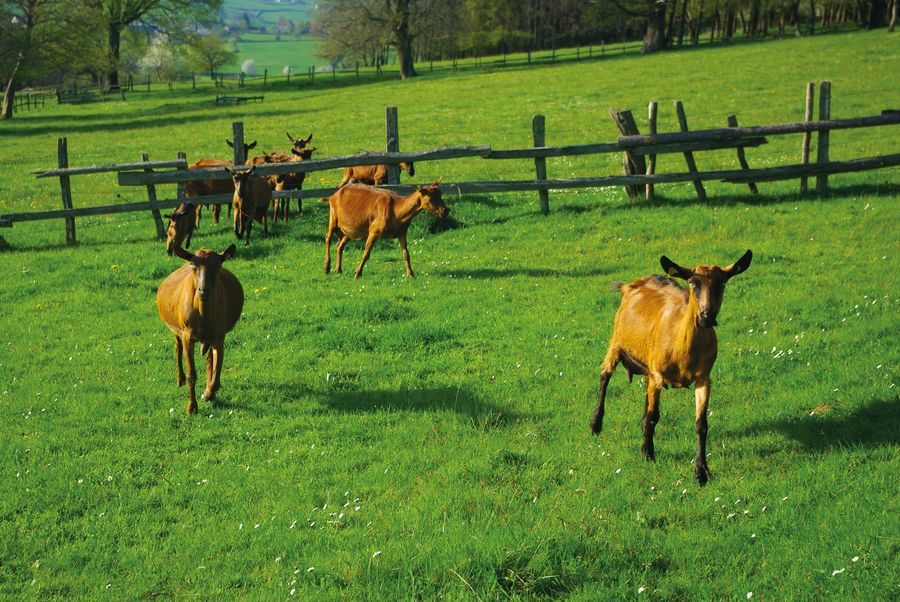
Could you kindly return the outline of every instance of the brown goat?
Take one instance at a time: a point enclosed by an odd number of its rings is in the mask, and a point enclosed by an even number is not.
[[[286,132],[288,138],[292,143],[292,151],[301,151],[305,149],[308,144],[309,144],[313,137],[312,132],[306,139],[300,138],[295,138]]]
[[[360,277],[373,245],[378,238],[399,239],[408,277],[413,277],[407,245],[407,231],[412,220],[423,209],[439,217],[445,217],[449,211],[442,199],[438,180],[435,184],[422,187],[406,197],[402,197],[395,192],[360,184],[349,184],[340,188],[328,198],[322,198],[330,204],[329,226],[326,236],[325,273],[330,272],[330,249],[332,234],[338,229],[344,233],[337,245],[336,273],[341,273],[343,248],[351,238],[355,240],[366,239],[364,253],[355,273],[355,279]]]
[[[191,203],[181,203],[168,217],[166,248],[167,254],[172,255],[175,248],[179,246],[189,247],[196,222],[196,207]]]
[[[346,167],[343,177],[338,187],[340,187],[352,182],[377,186],[381,186],[387,179],[388,169],[388,165],[382,164],[377,165],[367,165]],[[415,176],[414,164],[411,162],[400,162],[399,167],[402,171],[406,171],[409,176]]]
[[[691,269],[682,268],[663,255],[660,260],[663,269],[669,277],[647,276],[629,284],[617,283],[616,288],[622,292],[622,301],[615,318],[614,329],[601,370],[599,397],[592,421],[592,430],[595,435],[601,432],[607,384],[618,362],[624,365],[630,382],[633,374],[645,375],[647,383],[646,401],[643,417],[643,453],[648,460],[655,459],[653,441],[654,431],[659,418],[659,397],[661,388],[671,386],[681,388],[695,384],[697,451],[694,467],[695,476],[701,486],[708,482],[709,472],[706,460],[707,410],[710,392],[710,373],[717,357],[716,318],[721,306],[726,281],[748,269],[753,253],[749,250],[738,261],[724,268],[714,265],[699,265]],[[687,291],[673,281],[674,276],[685,280],[691,285]]]
[[[185,186],[185,198],[192,198],[203,196],[233,193],[233,186],[230,180],[206,180],[204,181],[187,182]],[[194,169],[216,167],[232,166],[232,162],[213,159],[201,159],[188,165],[188,169]],[[221,205],[215,203],[212,207],[213,221],[218,224],[221,212]],[[257,146],[257,141],[250,143],[244,143],[244,155],[247,156],[248,152]],[[196,226],[200,226],[201,214],[201,205],[196,203]],[[226,138],[225,143],[230,147],[234,147],[234,143]]]
[[[206,356],[206,385],[202,398],[211,401],[219,388],[222,368],[225,336],[235,326],[242,312],[244,296],[240,282],[232,273],[222,267],[222,263],[234,255],[236,245],[232,245],[221,254],[208,249],[200,249],[196,255],[175,246],[174,253],[188,262],[170,274],[160,285],[157,295],[157,308],[162,320],[175,336],[175,351],[177,362],[177,386],[182,386],[185,382],[183,355],[187,355],[189,395],[187,414],[193,414],[198,410],[195,391],[196,373],[194,354],[194,343],[201,342],[201,354]]]
[[[278,151],[259,156],[253,157],[247,161],[247,165],[254,165],[289,162],[298,162],[311,159],[313,153],[318,148],[313,147],[300,150],[292,149],[290,153]],[[294,172],[296,173],[281,174],[266,176],[269,186],[274,192],[286,190],[301,190],[307,172]],[[274,208],[273,212],[274,222],[278,221],[279,213],[282,213],[282,220],[287,221],[289,210],[290,199],[281,199],[274,196],[273,201]],[[298,210],[302,212],[302,199],[298,199]]]
[[[234,210],[234,233],[239,239],[246,234],[245,246],[249,246],[252,223],[254,219],[261,222],[264,228],[264,237],[268,236],[267,224],[268,220],[267,213],[272,197],[272,191],[267,181],[264,177],[255,174],[255,165],[248,170],[233,170],[228,167],[224,168],[231,174],[234,188],[233,204]]]

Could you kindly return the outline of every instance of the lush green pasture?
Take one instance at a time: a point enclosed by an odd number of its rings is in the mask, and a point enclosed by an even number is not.
[[[233,64],[225,67],[225,71],[232,70],[239,71],[244,61],[250,59],[255,61],[258,75],[262,76],[264,69],[268,69],[269,77],[281,75],[285,66],[291,66],[294,74],[305,73],[309,65],[325,65],[325,60],[316,56],[319,44],[319,39],[313,37],[305,36],[299,39],[292,36],[282,36],[277,40],[275,35],[267,34],[242,34],[241,39],[236,45],[238,54],[237,59]]]
[[[690,185],[659,187],[659,201],[630,203],[620,189],[552,193],[550,217],[539,216],[536,193],[461,197],[445,189],[453,220],[417,217],[409,242],[416,279],[406,279],[396,242],[378,243],[361,281],[351,279],[362,245],[348,245],[345,275],[322,273],[325,210],[308,200],[301,219],[275,226],[269,239],[258,237],[228,265],[243,283],[247,299],[242,319],[227,339],[220,399],[188,418],[185,390],[176,388],[172,338],[155,313],[155,288],[181,261],[166,256],[145,213],[78,219],[79,246],[66,248],[62,221],[23,223],[5,231],[0,262],[0,597],[57,599],[156,596],[269,599],[515,598],[628,599],[881,600],[898,598],[898,347],[900,172],[892,170],[834,177],[830,195],[799,197],[796,182],[760,185],[762,196],[751,199],[744,188],[710,183],[710,203],[697,203]],[[874,114],[898,106],[900,46],[882,31],[515,70],[343,87],[269,89],[264,104],[213,109],[214,90],[136,93],[126,102],[48,108],[0,125],[0,214],[58,207],[57,183],[26,175],[55,163],[56,136],[68,136],[72,165],[133,161],[145,150],[153,158],[228,156],[231,121],[241,120],[262,149],[286,148],[285,129],[296,136],[313,132],[322,157],[384,146],[384,106],[399,106],[402,150],[484,142],[503,149],[530,145],[532,114],[545,113],[550,145],[613,139],[609,107],[632,107],[642,122],[647,100],[660,100],[660,130],[676,129],[672,100],[684,99],[692,127],[719,126],[732,111],[744,125],[801,119],[805,82],[832,79],[834,117]],[[640,459],[641,384],[617,372],[610,387],[604,433],[594,438],[589,430],[599,370],[618,300],[609,283],[656,272],[662,253],[685,265],[733,262],[749,247],[755,262],[725,291],[710,408],[709,486],[693,483],[693,393],[682,389],[663,391],[655,464]],[[418,165],[417,179],[471,180],[533,177],[533,164],[472,159]],[[841,158],[900,152],[900,137],[889,129],[832,133],[832,155]],[[142,199],[145,192],[118,188],[109,174],[72,178],[76,206]],[[549,159],[550,177],[617,173],[619,156]],[[747,152],[752,166],[796,162],[801,141],[795,135]],[[205,222],[193,244],[222,250],[234,240],[227,226]],[[700,167],[737,166],[732,152],[698,154]],[[312,173],[309,186],[336,184],[340,173]],[[666,157],[660,171],[683,170],[682,158]]]

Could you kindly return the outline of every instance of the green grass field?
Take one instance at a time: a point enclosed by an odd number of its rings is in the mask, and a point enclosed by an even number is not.
[[[308,36],[297,39],[291,36],[283,36],[278,40],[274,34],[263,34],[247,33],[241,35],[241,40],[236,44],[237,58],[233,64],[225,66],[222,70],[229,71],[240,71],[244,61],[250,59],[255,61],[258,76],[262,76],[264,69],[268,69],[269,76],[281,76],[284,66],[292,66],[292,72],[296,74],[305,73],[309,65],[324,65],[328,62],[316,55],[319,44],[318,39]]]
[[[302,218],[276,226],[229,262],[247,294],[244,314],[226,342],[223,388],[195,417],[185,416],[186,390],[176,388],[172,337],[156,315],[155,290],[182,261],[166,256],[147,213],[78,219],[78,247],[65,247],[63,221],[22,223],[1,231],[0,278],[0,597],[7,599],[115,599],[163,596],[229,599],[643,599],[886,600],[898,597],[898,347],[900,173],[896,169],[832,177],[830,195],[799,197],[797,181],[762,185],[759,199],[740,187],[711,183],[709,204],[696,202],[691,184],[659,187],[657,202],[629,202],[621,189],[552,192],[550,217],[540,216],[536,193],[461,197],[446,189],[453,222],[420,215],[409,233],[415,279],[406,279],[396,242],[378,243],[360,281],[322,271],[326,210],[307,200]],[[893,36],[877,31],[533,68],[335,87],[268,89],[264,104],[213,109],[213,88],[132,94],[128,101],[45,108],[0,125],[0,214],[59,207],[58,183],[26,175],[55,164],[56,136],[67,136],[72,166],[155,159],[230,155],[223,141],[238,119],[263,150],[286,148],[285,129],[297,137],[313,132],[322,157],[384,146],[384,106],[398,105],[403,151],[466,143],[512,148],[530,145],[532,114],[545,113],[549,145],[609,141],[616,135],[608,108],[632,107],[643,129],[647,101],[660,101],[660,132],[677,129],[672,100],[683,99],[692,128],[722,126],[731,111],[746,125],[801,120],[806,81],[832,80],[834,118],[876,114],[900,99],[900,50]],[[593,438],[588,425],[597,394],[598,371],[619,300],[609,283],[659,272],[660,254],[686,265],[733,262],[750,247],[754,264],[728,287],[719,321],[719,359],[713,373],[709,444],[710,483],[702,489],[693,482],[693,392],[664,390],[653,464],[640,456],[642,386],[618,371],[610,384],[604,433]],[[420,182],[533,177],[533,164],[469,159],[416,165]],[[840,159],[900,152],[896,128],[833,132],[831,156]],[[144,199],[144,191],[117,188],[111,174],[72,178],[75,206]],[[620,156],[548,159],[550,178],[619,173]],[[797,162],[801,139],[791,135],[747,152],[752,167]],[[234,241],[228,225],[206,221],[191,246],[223,249]],[[698,153],[700,168],[737,167],[733,152]],[[337,171],[311,174],[307,186],[337,184]],[[360,260],[361,243],[350,243],[344,257],[351,269]],[[661,159],[659,172],[682,171],[682,157]]]

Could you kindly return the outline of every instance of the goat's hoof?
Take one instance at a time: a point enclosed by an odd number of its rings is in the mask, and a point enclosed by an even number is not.
[[[187,407],[187,414],[190,415],[197,413],[198,409],[198,407],[196,403],[189,403]]]
[[[695,466],[694,470],[696,479],[698,483],[701,487],[706,485],[709,479],[709,472],[707,466]]]
[[[653,448],[643,448],[642,451],[645,460],[650,461],[655,461],[655,454]]]
[[[205,390],[201,397],[202,400],[210,401],[214,399],[215,394],[215,390],[213,389],[208,389],[206,390]]]
[[[176,382],[178,387],[182,387],[185,383],[186,381],[186,377],[182,374],[178,374]]]
[[[602,429],[602,422],[598,421],[593,421],[591,424],[591,428],[592,434],[597,435],[601,433]]]

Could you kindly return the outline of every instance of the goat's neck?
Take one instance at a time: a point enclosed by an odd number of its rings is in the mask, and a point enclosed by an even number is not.
[[[690,353],[698,337],[701,333],[697,322],[700,310],[698,302],[692,289],[689,293],[689,299],[681,321],[678,341],[683,357],[687,357]]]
[[[395,215],[398,220],[403,223],[407,223],[413,219],[423,208],[422,203],[422,196],[420,192],[416,191],[409,195],[398,200],[395,205]]]

